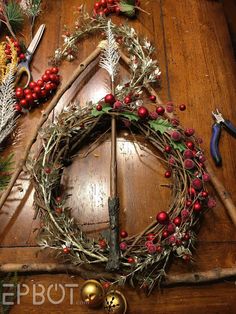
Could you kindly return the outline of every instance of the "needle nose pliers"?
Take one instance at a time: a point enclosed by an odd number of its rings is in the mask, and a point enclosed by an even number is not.
[[[221,132],[222,127],[224,127],[232,136],[236,137],[236,127],[228,120],[224,119],[223,115],[220,113],[218,109],[216,109],[216,112],[212,112],[212,114],[216,121],[215,122],[212,126],[212,135],[210,143],[210,149],[211,155],[216,165],[217,166],[221,166],[222,162],[222,160],[218,145],[219,145],[219,143]]]

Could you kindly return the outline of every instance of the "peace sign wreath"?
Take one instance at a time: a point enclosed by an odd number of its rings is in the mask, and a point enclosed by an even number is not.
[[[113,91],[96,104],[89,103],[83,108],[77,105],[68,105],[58,116],[56,122],[50,124],[41,132],[41,136],[43,145],[37,157],[30,165],[31,172],[35,188],[35,206],[39,211],[42,224],[39,236],[39,244],[44,248],[48,248],[64,256],[66,260],[75,265],[98,267],[99,271],[104,270],[108,262],[111,248],[111,243],[106,239],[89,239],[82,230],[81,224],[71,216],[71,209],[66,206],[67,195],[63,194],[61,183],[64,168],[68,166],[85,143],[93,143],[106,131],[110,128],[111,120],[115,118],[120,127],[128,127],[133,132],[144,136],[147,142],[151,143],[156,149],[156,157],[161,159],[166,168],[165,176],[172,178],[173,184],[171,200],[168,208],[156,213],[156,218],[153,222],[137,235],[129,237],[125,231],[120,234],[119,244],[119,267],[113,272],[116,284],[128,281],[136,286],[146,287],[150,290],[162,280],[168,262],[173,255],[187,261],[191,260],[192,256],[191,252],[195,239],[194,229],[205,209],[215,206],[214,200],[209,196],[204,184],[210,179],[204,168],[205,158],[192,129],[184,129],[179,126],[176,119],[168,118],[168,112],[160,105],[156,105],[156,111],[150,112],[145,106],[142,97],[142,90],[151,84],[159,82],[160,71],[156,61],[152,59],[153,48],[148,40],[139,39],[134,29],[126,25],[118,26],[102,17],[90,17],[82,10],[78,19],[79,28],[74,35],[65,35],[63,47],[57,50],[54,61],[59,61],[65,57],[71,56],[76,50],[76,44],[81,37],[88,34],[106,32],[107,40],[103,47],[104,53],[101,64],[111,74],[105,55],[110,52],[113,71],[117,70],[118,54],[118,40],[120,49],[129,55],[130,82],[116,86]],[[157,100],[152,94],[149,99],[155,104]]]

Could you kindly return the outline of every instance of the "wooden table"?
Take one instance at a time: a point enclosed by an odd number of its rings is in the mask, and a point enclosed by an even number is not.
[[[161,1],[151,0],[142,7],[153,14],[149,16],[141,13],[137,20],[127,22],[133,25],[141,36],[147,36],[155,44],[162,71],[162,88],[160,93],[163,100],[168,101],[168,94],[174,102],[182,125],[195,128],[198,136],[204,138],[203,147],[210,162],[209,147],[212,120],[211,111],[217,107],[236,124],[236,111],[235,106],[236,90],[235,62],[227,26],[221,2],[202,0]],[[128,133],[124,133],[118,140],[118,189],[121,201],[121,226],[131,234],[144,228],[160,210],[167,208],[169,191],[159,185],[168,182],[163,177],[164,169],[150,154],[139,147]],[[129,303],[129,313],[137,314],[148,313],[168,314],[173,313],[236,313],[236,292],[235,281],[228,281],[206,285],[173,287],[154,292],[150,297],[146,297],[142,292],[126,287],[124,291]],[[56,261],[45,252],[38,254],[39,249],[36,243],[34,230],[39,226],[39,221],[33,221],[33,191],[27,174],[23,172],[0,214],[1,232],[0,263],[30,263]],[[68,178],[67,186],[74,186],[70,203],[83,222],[99,222],[108,220],[107,197],[109,193],[109,146],[111,142],[107,141],[84,159],[77,159],[67,172]],[[178,260],[174,261],[170,268],[170,272],[177,273],[208,270],[217,267],[230,267],[236,264],[236,235],[235,228],[231,222],[222,203],[217,198],[217,207],[207,212],[200,231],[194,256],[196,263],[187,265]],[[44,2],[44,12],[37,21],[37,26],[46,22],[46,32],[32,63],[33,75],[36,80],[42,75],[42,70],[47,68],[48,59],[62,41],[63,25],[73,25],[73,8],[82,4],[82,0],[54,0]],[[94,312],[83,305],[77,293],[77,304],[69,305],[69,293],[63,303],[58,306],[51,304],[47,297],[43,305],[32,306],[32,288],[28,294],[20,299],[20,304],[13,307],[11,313],[53,313],[102,313],[102,309]],[[236,202],[236,140],[223,131],[220,147],[224,163],[222,168],[213,168]],[[21,118],[14,145],[5,152],[14,151],[17,161],[45,107],[41,107]],[[104,82],[104,71],[97,69],[87,83],[80,87],[79,96],[82,103],[86,100],[96,100],[106,93]],[[39,283],[48,286],[53,283],[82,283],[82,279],[65,275],[35,275],[27,277],[19,277],[20,281],[32,286]],[[96,46],[96,40],[83,41],[79,46],[78,60],[72,63],[64,62],[60,68],[63,86],[75,68]],[[188,109],[182,113],[178,110],[179,103],[185,103]],[[93,3],[86,0],[87,8],[91,12]],[[99,231],[105,228],[105,224],[92,227]],[[53,291],[53,298],[60,298],[59,292]],[[129,75],[123,70],[124,79]],[[27,28],[25,28],[26,40],[28,40]],[[117,23],[125,19],[116,18]],[[215,193],[210,185],[210,192]]]

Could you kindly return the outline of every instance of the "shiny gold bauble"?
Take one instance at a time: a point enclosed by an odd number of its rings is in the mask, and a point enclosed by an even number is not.
[[[94,280],[87,280],[83,285],[81,288],[81,297],[83,302],[90,307],[97,307],[102,304],[102,303],[104,299],[104,290],[102,286],[98,281]]]
[[[127,310],[127,302],[125,297],[121,292],[116,290],[116,291],[113,290],[109,292],[108,293],[105,298],[104,303],[104,307],[105,313],[121,314],[125,314]]]

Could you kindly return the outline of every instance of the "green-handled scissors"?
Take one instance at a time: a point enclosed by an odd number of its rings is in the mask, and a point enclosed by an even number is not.
[[[38,46],[44,32],[45,28],[45,24],[42,24],[39,28],[30,44],[27,49],[25,56],[25,60],[19,63],[16,76],[16,81],[15,79],[16,84],[19,82],[23,74],[26,74],[27,76],[27,82],[25,86],[26,88],[30,82],[32,78],[32,75],[30,70],[29,65],[32,59],[33,55],[35,51]]]

